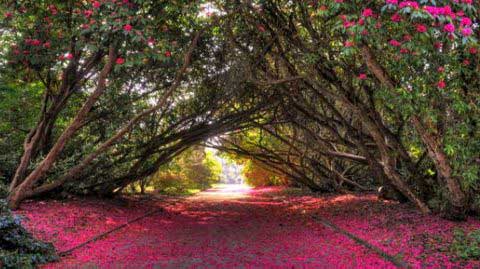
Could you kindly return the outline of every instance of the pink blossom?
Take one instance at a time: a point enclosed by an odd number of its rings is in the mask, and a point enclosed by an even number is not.
[[[438,67],[437,71],[440,73],[442,73],[446,70],[445,69],[443,66],[439,66],[441,67]]]
[[[120,57],[118,57],[115,62],[117,65],[121,65],[124,64],[125,60],[124,58]]]
[[[473,33],[472,29],[470,28],[463,28],[461,32],[462,32],[462,35],[466,37],[472,35]]]
[[[64,57],[69,60],[70,60],[74,58],[74,57],[72,53],[66,53],[68,54]]]
[[[450,6],[437,7],[435,6],[425,6],[424,9],[430,14],[435,17],[442,15],[444,16],[448,16],[454,18],[456,17],[456,15],[452,10]]]
[[[8,19],[12,17],[14,15],[10,12],[6,12],[4,15],[6,19],[7,18]]]
[[[355,22],[351,21],[344,21],[343,25],[345,28],[349,28],[355,25]]]
[[[123,28],[126,32],[130,32],[133,28],[130,24],[127,24],[123,26]]]
[[[373,16],[373,10],[369,8],[367,8],[363,10],[362,15],[364,17],[369,17]]]
[[[93,7],[98,9],[99,8],[101,7],[101,3],[98,1],[94,1],[92,4]]]
[[[472,24],[472,20],[470,18],[466,17],[462,17],[461,20],[460,24],[462,25],[460,26],[471,26]]]
[[[462,0],[462,3],[471,5],[473,2],[473,0]]]
[[[477,48],[473,47],[472,46],[469,50],[469,53],[472,54],[476,54],[477,52]]]
[[[353,47],[354,45],[354,43],[350,41],[345,41],[344,46],[348,48],[349,47]]]
[[[88,18],[93,14],[93,11],[91,10],[85,10],[84,13],[85,17]]]
[[[42,44],[40,40],[36,39],[32,39],[34,40],[31,40],[30,44],[34,46],[38,46]]]
[[[398,0],[386,0],[386,4],[395,5],[399,4],[398,3]]]
[[[411,7],[412,8],[417,9],[419,8],[419,4],[417,2],[413,1],[404,1],[400,3],[399,6],[401,8]]]
[[[439,82],[438,80],[437,87],[440,89],[444,89],[446,86],[446,82],[445,84],[444,80],[440,80]]]
[[[393,39],[389,41],[389,44],[392,46],[397,47],[401,46],[401,42],[398,41],[394,39]]]
[[[427,27],[423,24],[417,24],[416,27],[416,31],[420,33],[425,33],[427,31]]]
[[[363,80],[367,79],[367,75],[364,73],[362,73],[358,75],[358,79]]]
[[[399,22],[403,19],[401,17],[398,13],[394,13],[396,14],[392,15],[391,20],[394,22]]]
[[[445,32],[452,33],[455,31],[455,26],[451,23],[449,23],[445,25],[443,29]]]

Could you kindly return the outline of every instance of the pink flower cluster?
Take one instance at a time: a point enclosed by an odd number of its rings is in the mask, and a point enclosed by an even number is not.
[[[386,4],[395,5],[399,4],[398,3],[398,0],[386,0]]]
[[[456,15],[455,14],[452,10],[450,6],[437,7],[435,6],[425,6],[424,9],[426,11],[430,14],[435,17],[442,16],[446,16],[450,17],[455,18]]]
[[[399,8],[404,8],[408,7],[412,8],[417,9],[419,8],[419,4],[415,1],[404,1],[399,4]]]

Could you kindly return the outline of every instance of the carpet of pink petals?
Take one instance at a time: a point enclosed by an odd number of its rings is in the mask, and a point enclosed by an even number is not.
[[[461,223],[451,222],[436,216],[423,216],[408,205],[380,201],[373,195],[326,195],[318,196],[290,194],[281,188],[254,188],[244,197],[221,201],[196,199],[174,200],[169,199],[151,200],[126,199],[121,201],[114,200],[77,199],[66,201],[27,201],[16,214],[25,216],[24,224],[36,237],[53,243],[60,252],[68,249],[160,206],[167,210],[145,218],[84,247],[57,262],[41,266],[45,268],[396,268],[393,264],[343,235],[329,229],[310,216],[315,215],[327,219],[341,228],[380,248],[391,255],[400,257],[414,268],[480,268],[480,262],[457,260],[447,249],[455,227],[471,230],[480,228],[480,221],[471,219]]]

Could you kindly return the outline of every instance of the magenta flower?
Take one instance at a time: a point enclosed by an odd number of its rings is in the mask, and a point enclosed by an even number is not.
[[[443,29],[445,32],[452,33],[455,31],[455,26],[451,23],[449,23],[445,25]]]
[[[419,4],[417,2],[413,1],[404,1],[400,3],[399,7],[402,8],[410,7],[416,9],[420,8],[419,7]]]
[[[349,41],[345,41],[344,46],[348,48],[349,47],[351,47],[355,44],[353,42]]]
[[[444,89],[446,86],[446,82],[445,84],[444,80],[440,80],[439,82],[438,80],[437,87],[440,89]]]
[[[123,28],[126,32],[130,32],[133,28],[130,24],[126,24]]]
[[[363,80],[367,79],[367,75],[364,73],[362,73],[358,75],[358,79]]]
[[[456,17],[456,15],[452,10],[450,6],[437,7],[435,6],[426,6],[424,7],[425,11],[426,11],[434,17],[440,16],[440,15],[452,17],[452,18]]]
[[[42,42],[41,41],[37,39],[32,39],[34,40],[31,40],[30,44],[33,46],[38,46],[42,44]]]
[[[88,18],[92,16],[93,12],[92,10],[85,10],[84,13],[85,17]]]
[[[373,16],[373,10],[369,8],[367,8],[363,10],[362,15],[364,17],[369,17]]]
[[[416,31],[420,33],[425,33],[427,31],[427,27],[423,24],[417,24],[416,27]]]
[[[386,4],[397,5],[398,4],[398,0],[386,0]]]
[[[343,25],[345,28],[349,28],[355,25],[355,22],[351,21],[344,21]]]
[[[461,20],[460,24],[462,25],[460,26],[471,26],[472,24],[472,20],[470,18],[466,17],[462,17]]]
[[[389,44],[392,46],[397,47],[401,46],[401,42],[398,41],[394,39],[393,39],[389,41]]]
[[[394,13],[396,14],[392,15],[391,20],[394,22],[399,22],[403,19],[401,17],[398,13]]]
[[[125,59],[120,57],[119,56],[116,60],[116,64],[118,65],[122,65],[125,61]]]
[[[461,32],[462,32],[462,35],[466,37],[472,35],[473,33],[472,29],[470,28],[463,28]]]

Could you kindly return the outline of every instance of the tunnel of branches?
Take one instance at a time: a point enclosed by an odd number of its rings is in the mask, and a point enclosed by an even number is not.
[[[36,19],[53,12],[42,1],[13,1],[11,8],[28,7],[29,18],[14,18],[25,23],[4,21],[1,27],[3,52],[0,97],[11,105],[1,107],[6,123],[0,127],[0,173],[8,189],[9,205],[14,208],[27,198],[66,194],[111,196],[120,193],[128,185],[152,175],[161,167],[192,146],[204,145],[251,159],[269,171],[285,176],[290,184],[307,188],[315,192],[370,192],[381,186],[385,195],[398,200],[411,203],[424,213],[439,212],[450,218],[462,218],[467,214],[478,214],[478,98],[478,59],[469,66],[474,71],[451,74],[449,79],[460,85],[454,95],[440,94],[435,90],[416,92],[412,88],[431,84],[430,70],[425,70],[425,63],[455,65],[460,56],[425,54],[422,61],[398,60],[383,34],[356,42],[356,48],[346,50],[344,42],[350,38],[337,17],[342,13],[319,9],[322,1],[214,1],[216,14],[200,14],[203,5],[190,1],[141,1],[117,12],[121,16],[142,15],[129,24],[133,29],[114,31],[115,27],[76,31],[85,16],[53,18],[52,32],[64,31],[64,39],[50,37],[53,54],[39,49],[34,56],[14,53],[18,49],[4,44],[21,43],[27,38],[45,38],[45,22]],[[75,1],[59,1],[57,6],[66,9],[75,7]],[[459,111],[454,100],[460,100],[467,107]],[[358,8],[354,6],[341,12],[354,14]],[[58,52],[68,52],[64,58],[58,62]],[[118,8],[104,4],[103,9]]]

